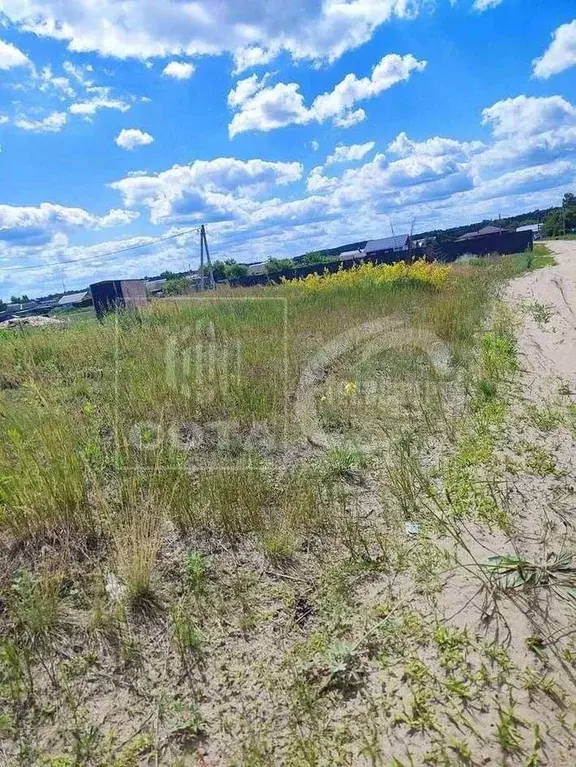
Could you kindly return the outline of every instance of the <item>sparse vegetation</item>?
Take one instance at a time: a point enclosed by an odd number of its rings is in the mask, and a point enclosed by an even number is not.
[[[499,764],[570,763],[574,701],[565,667],[574,667],[576,653],[570,633],[575,607],[571,482],[557,450],[539,439],[560,439],[572,405],[528,404],[518,395],[518,318],[498,298],[506,279],[549,263],[549,256],[541,247],[532,255],[485,259],[450,267],[426,264],[356,270],[275,287],[152,304],[139,315],[2,335],[0,407],[0,532],[3,544],[0,574],[0,732],[6,764],[117,767],[141,764],[336,765],[476,764],[480,752]],[[309,392],[317,428],[306,443],[297,399]],[[511,422],[529,430],[511,441]],[[360,326],[367,335],[345,335]],[[313,438],[319,428],[326,444]]]

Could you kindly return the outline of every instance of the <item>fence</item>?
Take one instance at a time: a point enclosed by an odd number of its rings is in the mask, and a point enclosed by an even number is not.
[[[467,240],[443,243],[436,245],[437,259],[450,262],[466,254],[481,256],[492,254],[498,254],[503,255],[523,252],[528,249],[533,250],[533,231],[526,232],[505,232],[486,235]]]
[[[430,252],[422,248],[412,248],[410,252],[402,251],[373,254],[347,260],[285,269],[269,274],[247,275],[229,280],[229,284],[234,287],[249,287],[280,282],[284,279],[304,278],[310,274],[326,272],[332,273],[341,269],[347,270],[358,264],[368,262],[379,264],[388,264],[407,259],[430,258]],[[464,254],[479,255],[498,254],[502,255],[522,252],[533,247],[533,232],[505,232],[500,234],[488,235],[460,242],[449,242],[436,245],[434,256],[436,260],[452,262]]]

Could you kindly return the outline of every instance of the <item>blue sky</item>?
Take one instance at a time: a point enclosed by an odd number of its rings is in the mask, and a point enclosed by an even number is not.
[[[198,265],[198,224],[206,223],[214,257],[252,261],[304,252],[408,229],[415,218],[417,231],[558,204],[564,191],[576,187],[576,20],[573,0],[235,0],[100,0],[0,0],[0,297],[23,292],[34,295],[83,286],[98,279],[139,276]],[[113,256],[112,251],[143,245]]]

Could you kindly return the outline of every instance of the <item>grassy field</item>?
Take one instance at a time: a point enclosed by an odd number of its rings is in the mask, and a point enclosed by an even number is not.
[[[571,504],[570,480],[542,441],[576,424],[570,404],[528,405],[518,396],[515,330],[521,319],[498,299],[507,279],[552,263],[544,247],[531,254],[463,262],[451,267],[424,265],[369,268],[273,287],[154,302],[138,315],[122,313],[101,324],[86,319],[55,328],[3,331],[0,340],[0,607],[0,760],[9,765],[128,767],[132,765],[267,765],[569,764],[575,703],[564,686],[576,668],[576,646],[567,632],[550,643],[539,612],[541,591],[549,609],[569,603],[574,589],[565,545],[543,563],[524,554],[514,510],[526,492],[547,491]],[[522,440],[510,441],[509,420],[526,419]],[[525,308],[545,322],[545,306]]]

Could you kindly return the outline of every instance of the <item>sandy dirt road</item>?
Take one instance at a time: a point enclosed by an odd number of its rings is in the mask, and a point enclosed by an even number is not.
[[[524,374],[523,379],[527,398],[535,399],[549,392],[551,386],[557,390],[562,381],[569,384],[571,391],[576,393],[576,241],[551,241],[545,243],[553,253],[557,262],[556,266],[530,272],[514,281],[508,286],[508,297],[512,303],[524,308],[526,319],[518,340]]]

